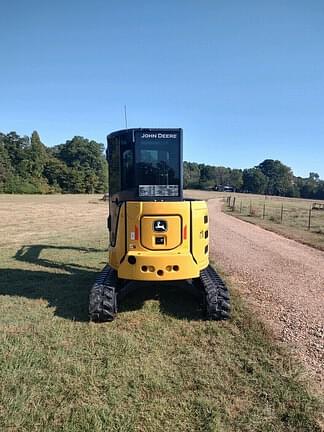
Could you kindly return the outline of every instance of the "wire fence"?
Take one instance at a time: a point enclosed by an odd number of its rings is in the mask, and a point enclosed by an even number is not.
[[[324,203],[310,202],[283,200],[285,199],[254,199],[242,198],[233,196],[226,197],[227,210],[231,212],[238,213],[243,216],[259,218],[276,223],[311,231],[320,234],[324,234]]]

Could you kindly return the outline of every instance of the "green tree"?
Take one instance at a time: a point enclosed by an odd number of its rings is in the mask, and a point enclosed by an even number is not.
[[[184,186],[184,188],[198,188],[199,186],[200,174],[200,169],[198,164],[194,162],[188,162],[184,161],[183,166]]]
[[[216,182],[216,167],[214,166],[207,165],[203,164],[199,164],[200,174],[199,184],[201,188],[205,188],[214,187]]]
[[[233,169],[230,171],[229,178],[229,185],[235,188],[236,191],[240,191],[242,189],[243,183],[243,171],[239,169]]]
[[[52,186],[53,190],[58,192],[62,191],[69,192],[69,182],[68,178],[69,170],[66,164],[62,161],[54,157],[49,157],[45,164],[43,171],[49,185]]]
[[[215,179],[215,185],[219,186],[221,185],[225,186],[226,185],[230,185],[230,182],[231,170],[232,169],[221,166],[216,166],[214,171]]]
[[[53,150],[53,155],[66,164],[69,169],[69,191],[76,193],[86,193],[102,192],[107,190],[107,164],[103,155],[103,145],[92,140],[92,141],[76,135],[72,140],[66,141],[66,143],[58,146]]]
[[[317,193],[319,188],[320,188],[320,181],[318,173],[310,172],[308,178],[299,179],[301,196],[307,198],[313,198],[317,197]]]
[[[324,182],[323,180],[319,180],[316,192],[314,199],[324,200]]]
[[[12,167],[10,158],[7,150],[4,143],[4,135],[0,133],[0,191],[4,191],[5,185],[5,184],[9,179],[12,175],[14,171]]]
[[[270,195],[279,195],[283,196],[287,195],[289,191],[294,183],[294,178],[292,170],[287,166],[283,164],[277,160],[268,159],[260,163],[256,168],[260,169],[261,171],[268,179],[266,190],[266,193]]]
[[[268,179],[259,168],[252,168],[248,169],[243,170],[243,190],[247,192],[258,194],[264,194],[267,187]]]
[[[10,162],[15,174],[24,178],[26,178],[27,173],[26,171],[26,167],[28,164],[29,157],[28,152],[30,143],[28,136],[21,137],[15,132],[11,132],[3,136],[3,143],[8,155],[10,159]]]
[[[79,166],[75,166],[70,169],[68,173],[68,188],[67,192],[74,193],[86,193],[87,191],[87,186],[85,180],[85,175],[84,170],[80,169],[80,167]]]
[[[29,162],[30,174],[32,177],[41,178],[43,174],[44,167],[48,159],[48,156],[45,145],[41,141],[39,135],[37,131],[33,131],[30,142],[29,155]]]

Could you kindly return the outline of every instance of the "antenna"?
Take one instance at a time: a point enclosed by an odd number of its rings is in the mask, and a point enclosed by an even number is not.
[[[127,107],[125,103],[124,107],[124,111],[125,123],[126,130],[127,129],[127,125],[128,127],[127,122]]]

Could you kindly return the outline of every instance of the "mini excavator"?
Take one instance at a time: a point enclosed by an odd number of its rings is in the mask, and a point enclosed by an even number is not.
[[[183,192],[182,129],[145,129],[139,128],[123,130],[111,133],[107,138],[107,159],[109,166],[109,213],[108,220],[109,240],[108,263],[98,277],[90,292],[89,301],[89,312],[90,320],[96,322],[112,321],[116,317],[118,304],[125,294],[127,285],[139,281],[148,283],[148,289],[152,283],[159,283],[177,281],[187,281],[195,287],[201,295],[207,320],[220,320],[229,318],[230,305],[228,289],[220,277],[209,263],[209,229],[207,203],[202,200],[184,199]]]

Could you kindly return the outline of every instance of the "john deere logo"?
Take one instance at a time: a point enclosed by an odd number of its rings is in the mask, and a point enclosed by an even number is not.
[[[153,230],[156,232],[166,232],[167,230],[167,222],[163,220],[155,220],[153,224]]]

